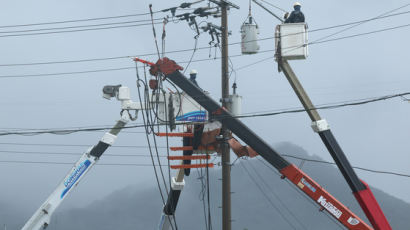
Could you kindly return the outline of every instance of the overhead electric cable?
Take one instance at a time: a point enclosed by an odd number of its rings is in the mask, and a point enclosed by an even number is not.
[[[364,171],[380,174],[384,174],[396,176],[405,177],[410,178],[410,175],[406,174],[388,171],[378,170],[370,169],[362,167],[356,166],[352,166],[353,168]],[[292,158],[301,160],[309,162],[320,163],[327,164],[336,165],[336,163],[322,160],[318,160],[301,157],[286,154],[282,154],[282,156]]]
[[[0,76],[0,78],[10,78],[33,77],[47,76],[60,75],[69,75],[100,72],[114,71],[127,70],[135,68],[133,67],[124,67],[122,68],[102,69],[85,71],[69,72],[56,73],[42,74],[38,74],[16,75],[6,75]],[[383,29],[356,34],[337,38],[325,40],[314,43],[309,43],[309,45],[319,44],[324,43],[341,40],[377,33],[398,29],[410,26],[410,24],[403,25],[397,26]],[[264,62],[271,59],[273,60],[275,56],[270,56],[272,57],[265,58],[256,62],[239,67],[234,70],[236,71],[241,70]],[[196,62],[210,60],[214,60],[214,58],[211,59],[193,60],[190,62]],[[296,49],[301,47],[299,45],[294,47],[286,47],[287,49],[292,48]],[[181,50],[177,52],[183,52],[187,50]],[[180,64],[185,63],[183,62],[179,62]],[[237,56],[243,56],[242,54]],[[196,49],[202,49],[201,48]],[[207,48],[209,47],[204,47]]]
[[[135,69],[135,67],[120,67],[122,68],[118,68],[98,69],[81,71],[67,72],[48,73],[34,74],[13,75],[6,75],[0,76],[0,78],[16,78],[37,77],[55,76],[64,75],[72,75],[89,73],[108,72],[115,71],[119,71]],[[216,57],[218,58],[209,58],[194,60],[187,61],[183,61],[177,62],[181,64],[192,62],[215,61],[214,60],[220,59],[220,57]],[[244,56],[246,56],[242,54],[239,54],[235,55],[231,55],[230,58]],[[262,51],[259,53],[273,52],[274,50],[275,49],[272,49],[268,50]],[[129,58],[127,57],[120,57],[123,58]],[[113,58],[111,59],[115,59],[117,58]],[[103,59],[106,60],[108,59]]]
[[[81,152],[77,153],[71,152],[63,152],[55,151],[51,152],[41,151],[25,151],[5,150],[0,150],[0,153],[20,154],[41,155],[58,155],[62,156],[66,155],[68,156],[72,155],[74,156],[78,156],[82,154]],[[357,166],[353,166],[353,168],[364,171],[380,174],[385,174],[395,176],[410,178],[410,174],[407,174],[389,171],[383,170],[370,169],[368,168]],[[297,159],[308,162],[327,164],[335,165],[335,163],[333,162],[326,161],[322,160],[312,159],[286,154],[281,154],[282,156]],[[112,157],[150,157],[150,155],[146,154],[120,154],[115,153],[111,154],[104,154],[104,155]],[[166,155],[159,155],[159,157],[165,158],[169,157]],[[111,146],[114,147],[120,147],[118,146]],[[90,145],[86,145],[84,146],[88,146]],[[147,147],[144,148],[148,148],[148,145]]]
[[[164,193],[162,189],[161,182],[160,182],[155,162],[153,152],[151,148],[151,144],[149,136],[152,131],[153,134],[152,125],[150,121],[151,110],[142,111],[143,122],[146,133],[146,137],[147,143],[149,147],[150,158],[152,163],[153,168],[157,186],[162,200],[163,206],[165,206],[166,202]],[[140,77],[138,69],[138,62],[135,66],[137,81],[137,85],[139,102],[141,105],[145,105],[142,102],[142,97],[140,87],[141,82],[144,89],[144,94],[146,97],[146,93],[148,89],[146,84]],[[156,141],[154,136],[155,149],[158,161],[157,161],[163,181],[165,188],[165,194],[168,194],[168,190],[167,186],[165,182],[165,178],[162,170],[162,166],[159,157]],[[150,101],[149,96],[144,98],[145,100],[145,104],[146,108],[153,108],[146,103]],[[167,217],[169,222],[172,230],[174,230],[173,224],[168,215]],[[149,8],[150,6],[151,17],[152,19],[152,6],[150,3]],[[145,67],[144,65],[144,76],[146,81],[146,76]],[[155,35],[155,28],[152,24],[154,33]],[[158,55],[159,57],[159,50],[157,45]]]
[[[303,230],[304,226],[297,216],[287,207],[287,205],[282,202],[279,196],[280,195],[277,195],[268,182],[265,181],[261,174],[259,174],[257,169],[254,167],[250,161],[248,161],[248,164],[255,173],[256,177],[259,178],[259,179],[266,188],[268,188],[268,190],[289,214],[295,219],[298,224],[298,225],[302,227]],[[245,161],[241,162],[244,163],[244,162]]]
[[[122,18],[133,17],[149,15],[151,14],[148,12],[146,13],[133,14],[123,15],[114,16],[100,17],[92,18],[78,19],[59,21],[48,22],[36,23],[21,24],[9,25],[0,25],[0,28],[21,27],[35,26],[44,25],[58,24],[71,23],[80,22],[93,21],[100,20],[115,19]],[[156,11],[153,13],[158,13],[162,11],[160,11]]]
[[[1,31],[0,29],[0,34],[17,33],[24,33],[41,31],[58,30],[63,30],[81,28],[92,27],[96,27],[112,25],[118,25],[129,24],[139,22],[151,22],[150,18],[146,20],[137,20],[121,22],[102,23],[98,24],[82,25],[71,26],[61,27],[44,28],[32,29],[23,30],[5,31]],[[158,19],[152,19],[155,21],[163,20],[160,18],[156,18]]]
[[[260,0],[263,2],[281,11],[285,13],[289,12],[285,10],[284,9],[277,6],[267,1],[263,0]]]
[[[40,164],[59,165],[73,165],[77,162],[62,162],[44,161],[24,161],[6,160],[0,160],[0,163],[11,163],[30,164]],[[145,164],[123,163],[98,163],[95,165],[104,166],[136,166],[151,167],[154,165],[150,164]]]
[[[60,147],[88,147],[91,145],[81,144],[64,144],[46,143],[30,143],[12,142],[0,142],[0,145],[4,145],[31,146],[37,146]],[[114,145],[109,148],[147,148],[150,146],[134,145]],[[158,148],[168,148],[165,146],[158,146]]]
[[[45,61],[41,62],[23,63],[0,64],[0,67],[15,66],[20,66],[39,65],[58,64],[73,63],[82,62],[101,61],[119,59],[130,58],[136,56],[141,57],[157,55],[157,53],[145,53],[147,54],[131,55],[126,56],[108,57],[97,58],[81,59],[76,60],[54,61]],[[360,23],[365,22],[371,21],[377,19],[367,19],[365,20],[357,21],[349,23],[332,26],[315,29],[309,30],[310,33],[319,31],[332,29]],[[378,19],[401,15],[410,13],[410,11],[406,11],[400,13],[392,14],[377,18]],[[180,50],[169,51],[166,53],[170,53],[189,52],[194,49],[182,49]],[[274,36],[258,39],[255,40],[259,41],[274,39],[276,37]],[[241,42],[234,42],[227,45],[236,45],[241,44]],[[207,47],[198,47],[197,50],[205,49],[209,49],[208,45]],[[253,39],[250,43],[254,41]]]
[[[314,108],[310,108],[313,110],[333,109],[338,108],[349,106],[363,105],[366,104],[380,101],[387,100],[404,96],[405,95],[410,95],[410,92],[404,92],[406,93],[401,93],[372,98],[364,100],[357,100],[350,102],[341,103],[335,104],[329,105],[331,104],[320,106],[318,106]],[[269,116],[280,115],[278,114],[296,113],[303,112],[307,111],[303,108],[299,108],[301,109],[287,110],[277,112],[267,113],[256,114],[246,115],[235,116],[239,118],[248,117]]]
[[[102,127],[100,128],[85,128],[65,129],[47,129],[39,131],[18,131],[4,132],[0,132],[0,136],[11,135],[25,135],[32,136],[30,135],[49,134],[64,135],[79,132],[84,132],[102,130],[108,130],[111,128]],[[147,126],[143,124],[139,124],[137,125],[128,126],[121,128],[124,129],[129,129],[134,128],[145,127]],[[181,122],[177,122],[179,123],[175,123],[175,125],[182,125],[189,124],[191,123]],[[156,124],[160,126],[169,125],[169,124],[164,123],[162,124]]]
[[[83,62],[100,61],[129,58],[136,56],[141,57],[157,55],[157,53],[146,53],[148,54],[131,55],[127,56],[109,57],[98,58],[82,59],[77,60],[55,61],[34,62],[30,63],[16,63],[4,64],[0,64],[0,67],[9,66],[15,66],[38,65],[59,64],[70,63]],[[371,21],[377,19],[369,19],[342,24],[333,26],[325,27],[317,29],[309,30],[309,32],[315,32],[319,31],[332,29],[360,23],[365,22]],[[377,18],[380,19],[390,17],[397,16],[410,13],[410,11],[407,11],[399,13],[393,14]],[[167,53],[171,53],[188,52],[194,49],[183,49],[181,50],[168,51]],[[260,41],[274,39],[276,36],[266,37],[267,38],[256,39],[256,41]],[[241,44],[241,42],[234,42],[227,45],[234,45]],[[208,45],[207,47],[198,47],[197,50],[204,49],[209,49]],[[253,42],[253,40],[248,42]]]
[[[341,27],[349,26],[350,25],[361,24],[365,22],[375,21],[376,20],[393,17],[402,15],[409,14],[410,12],[410,11],[404,11],[402,12],[396,13],[383,16],[375,18],[373,18],[362,20],[352,22],[341,24],[336,25],[332,26],[324,27],[316,29],[308,30],[310,32],[316,32],[320,31],[333,29]]]
[[[400,9],[404,8],[410,5],[410,3],[408,3],[404,5],[394,9],[386,12],[370,19],[368,20],[363,21],[359,23],[353,25],[349,27],[336,32],[318,39],[314,41],[313,42],[313,43],[321,41],[327,39],[325,38],[333,37],[333,36],[341,33],[346,31],[363,24],[368,22],[371,21],[375,20],[379,18],[381,18]]]
[[[312,109],[320,110],[321,109],[333,109],[350,106],[354,106],[367,104],[395,98],[400,98],[407,95],[410,95],[410,92],[404,92],[406,93],[393,94],[361,100],[347,101],[343,103],[327,104],[313,108]],[[30,131],[12,131],[10,132],[6,131],[0,132],[0,136],[15,135],[27,135],[50,134],[58,134],[62,135],[67,134],[78,132],[90,131],[103,130],[109,129],[105,127],[103,128],[88,128],[80,129],[82,128],[72,129],[56,129],[52,130]],[[244,115],[234,116],[237,118],[262,117],[263,116],[273,116],[283,114],[298,113],[307,111],[303,108],[298,109],[286,110],[278,110],[277,112],[259,113],[251,113]],[[129,126],[123,128],[128,128],[147,127],[147,125],[135,125]],[[175,125],[179,125],[192,124],[188,122],[180,122]],[[154,124],[157,125],[170,125],[167,123],[162,124]]]
[[[294,186],[289,180],[285,180],[289,187],[292,189],[307,201],[313,205],[316,208],[321,206],[319,205],[309,197],[303,192]],[[334,217],[329,213],[328,212],[324,212],[326,217],[331,221],[336,224],[339,228],[340,229],[345,229],[343,225],[334,219]],[[273,172],[280,177],[282,175],[269,165],[263,160],[258,157],[256,159]]]
[[[31,77],[50,76],[70,75],[84,74],[89,73],[109,72],[114,71],[131,70],[135,68],[133,67],[123,67],[121,68],[115,68],[101,69],[89,70],[83,71],[63,72],[51,73],[33,74],[13,75],[6,75],[0,76],[0,78],[20,78]]]
[[[109,29],[126,28],[136,27],[143,26],[147,26],[152,24],[150,23],[141,23],[143,24],[127,25],[117,26],[113,26],[98,28],[81,29],[69,30],[56,31],[44,32],[31,33],[15,34],[0,35],[0,38],[11,37],[16,37],[27,36],[38,35],[55,34],[66,33],[79,32],[90,31],[105,30]],[[160,23],[153,23],[156,24],[162,24]]]
[[[374,30],[372,31],[355,34],[341,37],[330,39],[318,41],[313,42],[309,43],[309,45],[325,43],[335,41],[342,40],[350,38],[362,36],[372,34],[398,29],[408,27],[410,26],[410,24],[403,24],[405,25],[401,25],[392,27],[390,27],[378,30]]]
[[[325,40],[320,41],[310,42],[306,45],[313,45],[318,44],[325,43],[352,38],[372,34],[388,31],[402,28],[409,27],[410,25],[410,24],[405,24],[399,26],[391,27],[367,32],[355,34],[347,36]],[[263,62],[271,59],[274,60],[275,56],[270,56],[272,57],[265,58],[255,62],[237,68],[236,71],[247,68],[251,66],[252,66],[263,63]],[[281,49],[291,49],[286,51],[283,53],[287,53],[299,48],[303,47],[301,46],[291,46],[289,47],[284,47]]]
[[[281,211],[275,204],[271,199],[266,193],[263,189],[251,174],[247,168],[244,166],[246,165],[241,162],[240,166],[241,164],[241,166],[245,171],[250,179],[256,186],[258,189],[269,203],[277,212],[282,218],[285,222],[295,230],[297,229],[287,217]]]
[[[80,156],[84,153],[80,152],[76,153],[72,152],[63,152],[55,151],[51,152],[43,151],[24,151],[6,150],[0,150],[0,153],[20,154],[39,155],[56,155],[65,156],[63,155],[70,156]],[[114,153],[116,154],[104,154],[104,156],[117,157],[150,157],[150,155],[146,154],[120,154]],[[160,155],[159,157],[165,158],[168,156],[166,155]]]

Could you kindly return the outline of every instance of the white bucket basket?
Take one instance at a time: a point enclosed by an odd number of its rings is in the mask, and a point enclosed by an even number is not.
[[[280,55],[283,59],[291,60],[306,59],[308,55],[308,44],[307,23],[287,23],[285,24],[281,24],[276,27],[276,49]]]

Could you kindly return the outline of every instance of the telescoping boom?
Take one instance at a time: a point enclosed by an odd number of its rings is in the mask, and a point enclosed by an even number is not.
[[[178,71],[183,69],[173,61],[166,58],[161,58],[155,65],[151,65],[150,73],[154,76],[165,77],[171,81],[184,91],[208,111],[210,115],[210,119],[217,120],[224,124],[237,136],[263,157],[267,161],[273,166],[286,178],[296,185],[298,189],[302,190],[308,197],[314,201],[330,214],[334,218],[347,228],[353,230],[369,230],[373,229],[323,188],[299,168],[289,162],[285,159],[269,145],[244,124],[207,95],[199,88],[187,79],[184,75]]]
[[[134,120],[137,118],[132,118],[129,112],[130,110],[137,111],[143,109],[140,103],[133,102],[130,98],[129,88],[119,85],[115,86],[105,86],[103,90],[103,98],[109,99],[115,97],[120,101],[122,110],[121,115],[121,119],[116,122],[109,132],[105,133],[101,140],[95,145],[89,148],[80,158],[66,176],[48,198],[25,224],[21,230],[35,230],[46,229],[50,223],[51,217],[55,211],[72,190],[76,187],[81,180],[86,174],[97,162],[103,154],[115,141],[119,133],[130,120]]]
[[[105,134],[98,144],[88,149],[80,158],[66,176],[59,184],[52,194],[48,198],[40,207],[23,227],[22,230],[36,230],[45,229],[50,223],[52,215],[61,203],[86,174],[95,164],[108,147],[113,144],[118,134],[127,123],[129,119],[121,118],[110,131]]]

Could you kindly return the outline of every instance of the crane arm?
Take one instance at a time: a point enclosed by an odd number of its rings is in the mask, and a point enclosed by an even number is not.
[[[98,143],[87,150],[80,158],[66,176],[59,184],[55,190],[26,223],[21,230],[36,230],[45,229],[50,223],[52,215],[62,202],[87,173],[96,163],[107,148],[113,144],[118,134],[121,130],[128,122],[128,115],[124,115],[121,120],[117,121],[114,127],[110,131],[106,133]]]
[[[368,185],[358,177],[347,158],[330,129],[326,120],[321,118],[299,80],[289,64],[286,59],[278,59],[278,61],[280,68],[284,73],[287,79],[291,85],[312,121],[312,127],[315,132],[317,132],[328,150],[352,191],[356,199],[369,220],[376,230],[390,230],[392,229],[389,223],[377,201]]]
[[[163,208],[159,224],[157,229],[160,230],[167,230],[171,229],[172,224],[174,220],[174,216],[181,192],[185,184],[184,177],[184,169],[179,169],[176,177],[172,177],[171,184],[171,188],[169,192],[167,201],[164,207]],[[183,164],[183,162],[180,163]]]
[[[300,169],[286,160],[269,145],[258,136],[249,128],[229,112],[223,108],[215,101],[187,79],[184,75],[179,72],[182,68],[173,61],[167,58],[159,59],[156,64],[151,66],[150,73],[155,76],[161,73],[199,103],[203,107],[209,111],[210,119],[217,120],[221,122],[237,136],[257,152],[268,162],[280,172],[282,173],[283,177],[288,179],[323,209],[330,213],[335,219],[349,229],[354,230],[369,230],[373,229],[339,201],[329,193]]]

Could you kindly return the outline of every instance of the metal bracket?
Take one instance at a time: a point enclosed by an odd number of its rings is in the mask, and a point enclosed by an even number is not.
[[[226,103],[232,103],[232,99],[228,97],[229,98],[221,98],[220,101],[221,103],[225,102]]]
[[[237,9],[239,9],[241,8],[237,5],[229,1],[225,0],[220,0],[220,2],[215,0],[209,0],[215,4],[217,4],[219,6],[223,5],[227,5]]]
[[[115,141],[117,137],[117,136],[114,135],[107,132],[102,138],[101,141],[109,145],[112,145]]]
[[[325,119],[321,119],[323,120],[320,120],[312,122],[311,126],[314,132],[318,133],[321,132],[325,131],[330,129],[330,127],[326,120]]]
[[[172,177],[171,182],[171,188],[174,190],[179,190],[179,191],[183,189],[185,184],[185,182],[183,179],[182,182],[178,182],[176,181],[176,177]]]

